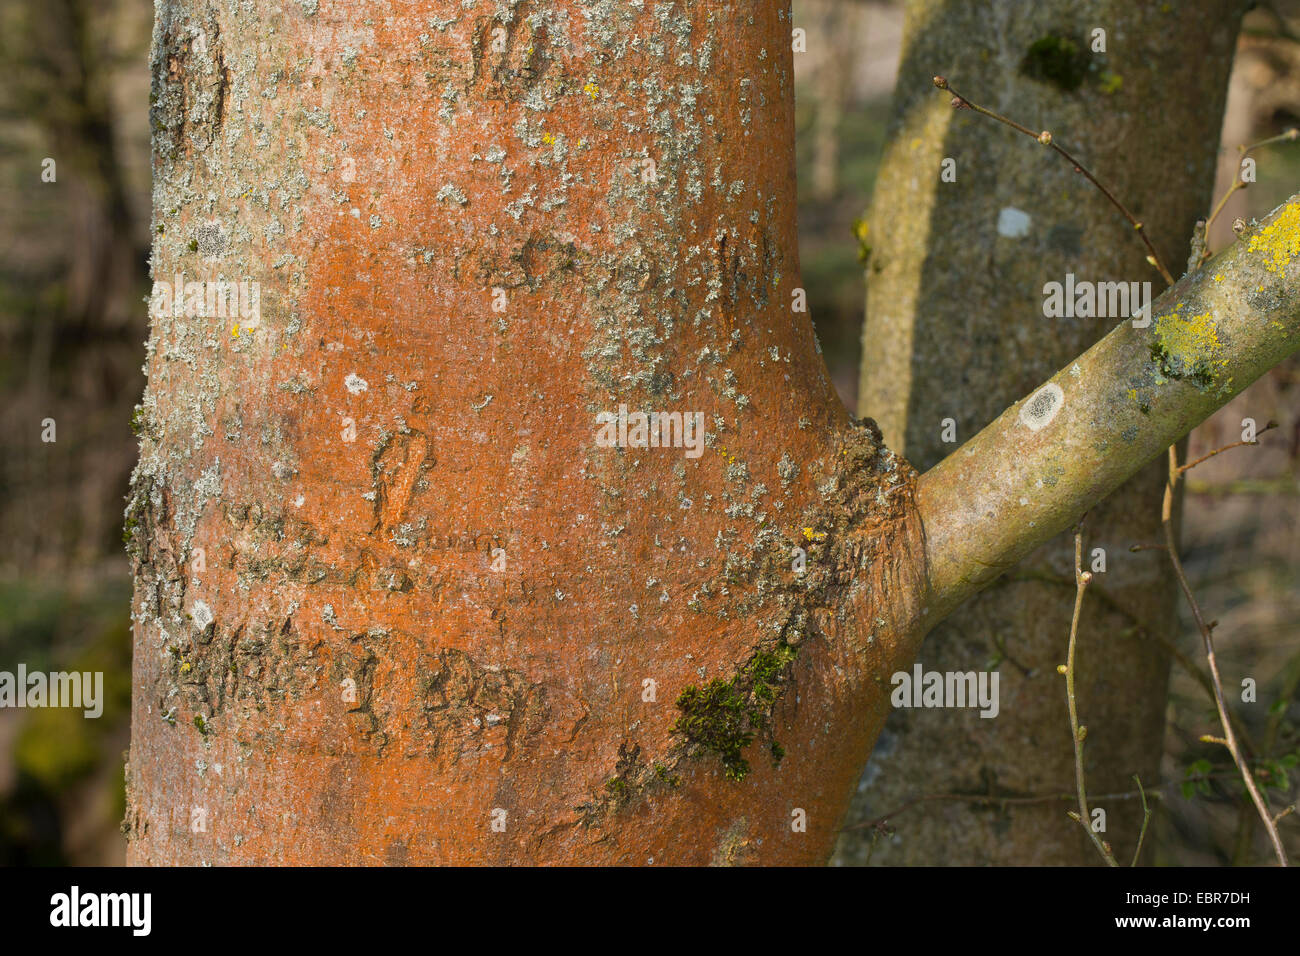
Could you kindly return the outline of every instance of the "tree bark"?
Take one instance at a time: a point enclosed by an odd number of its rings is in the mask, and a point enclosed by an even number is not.
[[[1142,282],[1164,287],[1131,226],[1097,190],[1058,156],[991,119],[952,106],[929,81],[941,73],[965,96],[1035,129],[1047,129],[1131,207],[1176,275],[1181,273],[1194,223],[1209,207],[1227,85],[1242,4],[1228,0],[1198,4],[1195,14],[1111,1],[1087,9],[1061,2],[969,4],[916,0],[909,4],[891,135],[869,218],[870,257],[860,407],[878,420],[887,441],[922,470],[934,466],[1009,404],[1104,334],[1116,318],[1044,318],[1042,288],[1048,281]],[[892,717],[864,775],[849,820],[862,824],[931,794],[1017,797],[1073,792],[1074,765],[1064,690],[1055,666],[1063,661],[1073,602],[1073,539],[1068,533],[1042,548],[926,637],[920,660],[927,670],[966,671],[997,667],[1005,706],[989,721],[961,709],[899,710]],[[1105,550],[1105,574],[1097,573],[1079,633],[1079,701],[1087,730],[1088,787],[1097,794],[1131,791],[1134,773],[1150,784],[1159,778],[1176,589],[1163,552],[1129,553],[1129,545],[1158,541],[1166,465],[1159,459],[1088,514],[1085,555],[1091,568],[1094,547]],[[882,840],[872,827],[847,831],[837,850],[839,862],[976,865],[1101,863],[1096,850],[1055,801],[1001,806],[945,798],[912,806],[890,821],[893,837]],[[1105,837],[1119,847],[1133,846],[1143,817],[1138,800],[1098,801],[1107,814]],[[940,179],[946,158],[955,160],[955,182]],[[1105,50],[1093,50],[1097,28],[1105,30]]]
[[[164,3],[155,29],[155,275],[260,280],[262,323],[250,331],[232,319],[154,317],[142,449],[130,514],[139,551],[130,859],[136,862],[686,862],[824,859],[884,706],[864,682],[895,668],[910,641],[921,576],[909,471],[842,411],[805,317],[790,318],[798,276],[794,215],[790,21],[783,5],[525,2],[471,7],[440,0],[413,17],[404,4],[289,4],[283,8]],[[703,412],[709,437],[705,452],[597,447],[597,414],[630,410]],[[733,747],[748,732],[786,749],[783,761],[751,753],[744,781]],[[906,583],[917,599],[875,606],[888,578]],[[810,552],[807,575],[791,573],[796,543]],[[731,726],[733,706],[750,713],[749,730]],[[848,578],[850,556],[872,568]],[[690,717],[695,736],[671,728]]]
[[[1208,397],[1179,381],[1150,386],[1151,429],[1093,479],[1073,471],[1034,504],[1038,519],[989,536],[989,554],[965,554],[944,520],[989,521],[954,505],[960,474],[918,486],[913,470],[840,406],[801,312],[794,221],[790,25],[786,8],[724,3],[637,6],[582,0],[465,6],[460,2],[337,4],[307,0],[276,10],[183,2],[160,4],[154,35],[155,279],[259,281],[260,317],[154,312],[140,454],[127,521],[136,566],[133,725],[127,823],[131,863],[807,863],[827,858],[858,775],[888,710],[889,676],[912,661],[924,630],[981,580],[969,563],[1013,556],[1138,468],[1141,456],[1300,344],[1288,231],[1266,247],[1221,256],[1229,289],[1254,281],[1272,298],[1223,304],[1224,343],[1244,324],[1258,330],[1213,359],[1218,390]],[[619,409],[704,414],[706,447],[604,447],[599,416]],[[1026,466],[1093,425],[1064,414]],[[1094,400],[1142,337],[1099,354]],[[990,429],[987,454],[1006,458],[1002,420]]]

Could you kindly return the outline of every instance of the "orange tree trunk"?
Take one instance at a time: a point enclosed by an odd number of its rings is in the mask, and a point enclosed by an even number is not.
[[[915,652],[921,573],[912,473],[835,399],[801,302],[794,219],[791,25],[785,5],[744,2],[615,3],[595,0],[230,4],[180,0],[159,6],[153,45],[154,236],[148,393],[137,415],[143,442],[127,519],[136,564],[134,697],[127,825],[132,863],[805,862],[823,860],[888,703],[888,676]],[[699,447],[605,447],[598,415],[627,411],[701,414],[708,439]],[[250,283],[234,309],[202,297],[216,280]]]

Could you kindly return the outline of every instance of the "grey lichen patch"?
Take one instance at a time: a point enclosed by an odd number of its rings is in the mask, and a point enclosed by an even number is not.
[[[226,235],[219,220],[199,224],[195,231],[194,250],[204,259],[218,259],[224,254],[226,247]]]
[[[463,207],[468,205],[468,199],[464,191],[454,184],[448,183],[441,188],[436,195],[435,199],[441,202],[451,201]]]
[[[777,471],[780,478],[783,489],[788,488],[798,475],[799,471],[799,467],[795,461],[791,458],[788,452],[782,454],[782,457],[777,465]]]

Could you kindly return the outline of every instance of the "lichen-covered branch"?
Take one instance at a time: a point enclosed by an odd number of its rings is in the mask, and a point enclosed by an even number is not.
[[[930,587],[929,610],[939,619],[1035,548],[1076,521],[1082,513],[1273,366],[1300,349],[1300,298],[1294,284],[1300,269],[1300,198],[1297,194],[1202,269],[1183,278],[1152,304],[1149,319],[1130,319],[920,478],[917,495],[925,533]]]

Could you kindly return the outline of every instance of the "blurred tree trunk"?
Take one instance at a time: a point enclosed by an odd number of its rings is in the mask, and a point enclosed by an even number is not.
[[[1182,274],[1195,221],[1209,209],[1226,92],[1242,2],[1209,0],[1189,6],[1102,2],[1081,16],[1078,4],[1058,0],[977,4],[915,0],[909,6],[891,133],[869,216],[868,294],[860,399],[890,442],[923,471],[953,451],[1003,408],[1114,327],[1116,319],[1044,318],[1042,287],[1048,281],[1150,281],[1157,296],[1164,285],[1132,229],[1107,200],[1054,153],[989,118],[954,109],[930,81],[941,73],[964,95],[1033,129],[1049,129],[1135,212],[1175,277]],[[892,713],[861,782],[848,823],[877,820],[925,794],[1012,796],[1073,792],[1074,771],[1064,685],[1055,668],[1064,661],[1073,600],[1073,539],[1062,534],[928,635],[919,659],[927,670],[964,671],[997,666],[1002,680],[1002,712],[989,721],[963,710],[911,710]],[[1129,553],[1130,544],[1157,542],[1165,464],[1159,460],[1091,512],[1086,523],[1086,551],[1105,548],[1106,568],[1089,590],[1080,636],[1078,694],[1087,736],[1087,782],[1092,795],[1132,791],[1134,773],[1153,783],[1160,775],[1169,658],[1160,641],[1170,637],[1176,596],[1163,552]],[[999,808],[946,799],[911,806],[891,821],[892,839],[870,827],[845,831],[837,860],[886,864],[1072,864],[1100,862],[1059,801]],[[1141,814],[1137,800],[1097,800],[1108,813],[1106,837],[1122,852],[1133,847]],[[955,159],[956,182],[940,181],[941,162]],[[1105,30],[1105,53],[1091,50],[1097,28]]]
[[[126,158],[134,147],[143,156],[147,135],[114,107],[117,95],[131,91],[133,47],[147,39],[139,7],[84,0],[17,0],[0,12],[0,60],[7,80],[0,94],[0,181],[4,185],[0,214],[8,226],[0,243],[0,378],[5,390],[0,427],[12,439],[0,464],[0,486],[5,488],[0,530],[9,542],[0,569],[61,575],[108,559],[121,566],[118,514],[135,448],[126,422],[140,389],[138,345],[145,326],[138,307],[145,283],[147,184],[129,180]],[[42,441],[43,420],[55,420],[57,441]]]
[[[855,61],[861,46],[866,13],[864,5],[844,0],[804,0],[799,9],[803,11],[798,23],[807,25],[809,53],[815,57],[812,80],[813,100],[813,119],[811,173],[812,197],[820,201],[830,201],[839,191],[840,129],[846,104],[852,97]]]

